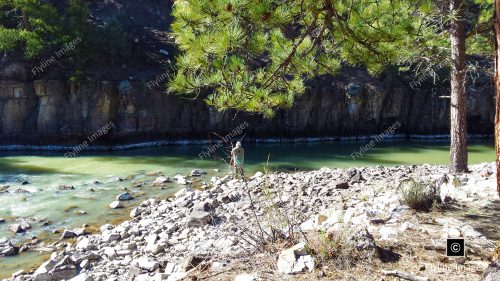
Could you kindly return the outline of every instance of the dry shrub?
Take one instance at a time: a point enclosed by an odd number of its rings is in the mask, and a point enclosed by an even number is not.
[[[433,184],[417,181],[413,179],[409,179],[401,182],[398,187],[398,192],[402,203],[417,211],[429,211],[439,200],[439,195],[438,188]]]

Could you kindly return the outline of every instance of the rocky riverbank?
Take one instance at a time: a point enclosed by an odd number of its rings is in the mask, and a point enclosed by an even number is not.
[[[434,165],[336,169],[325,168],[311,172],[256,174],[245,181],[233,179],[229,177],[214,178],[199,190],[187,187],[180,190],[169,200],[148,199],[131,211],[129,220],[117,225],[102,225],[100,234],[87,234],[83,231],[66,231],[67,238],[77,236],[75,243],[62,241],[54,251],[50,259],[33,272],[18,272],[13,275],[12,280],[181,280],[289,280],[340,279],[381,280],[404,274],[423,278],[417,280],[478,280],[489,263],[498,239],[498,204],[495,185],[494,164],[471,165],[471,173],[455,176],[447,173],[447,167]],[[436,184],[438,197],[443,203],[429,212],[417,212],[400,202],[399,183],[410,178]],[[449,258],[443,254],[448,237],[465,237],[467,257],[463,258]],[[9,249],[9,241],[2,241],[0,249]],[[164,184],[169,178],[157,179],[156,184]]]

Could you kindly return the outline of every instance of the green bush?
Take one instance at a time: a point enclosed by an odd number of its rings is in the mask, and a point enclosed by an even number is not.
[[[428,211],[433,207],[434,203],[439,202],[439,195],[438,188],[433,184],[426,183],[414,180],[415,179],[409,179],[401,182],[398,187],[398,191],[400,198],[401,202],[409,207],[418,211]]]

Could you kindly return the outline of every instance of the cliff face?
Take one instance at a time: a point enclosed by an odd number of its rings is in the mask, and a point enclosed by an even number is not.
[[[161,87],[150,89],[145,82],[115,81],[91,81],[82,83],[54,80],[18,81],[6,79],[0,81],[0,144],[56,144],[73,145],[81,142],[111,122],[115,125],[110,132],[98,138],[94,144],[105,144],[128,143],[149,140],[185,139],[192,138],[207,139],[211,131],[222,135],[231,131],[246,121],[249,125],[246,130],[246,137],[281,137],[285,138],[306,137],[362,136],[381,133],[398,120],[402,125],[396,134],[420,134],[424,135],[449,134],[449,99],[439,97],[449,95],[449,91],[444,85],[436,86],[429,85],[413,90],[402,80],[389,85],[370,77],[363,71],[357,70],[334,77],[318,79],[311,84],[307,93],[297,99],[293,109],[279,111],[273,119],[266,120],[258,116],[232,112],[221,113],[204,105],[201,99],[193,101],[166,94]],[[493,134],[494,92],[489,77],[468,87],[468,129],[470,134]]]

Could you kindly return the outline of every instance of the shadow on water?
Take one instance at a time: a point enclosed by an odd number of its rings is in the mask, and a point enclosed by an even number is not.
[[[0,158],[0,174],[23,174],[30,175],[53,174],[66,174],[63,170],[58,168],[41,166],[37,165],[29,164],[25,161],[18,159],[4,158]]]

